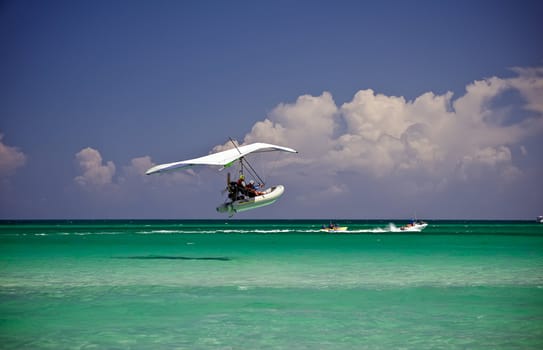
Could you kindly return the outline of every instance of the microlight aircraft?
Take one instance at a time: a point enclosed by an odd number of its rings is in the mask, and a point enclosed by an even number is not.
[[[231,216],[238,212],[245,211],[269,205],[278,200],[284,192],[285,189],[283,185],[275,185],[264,189],[265,184],[248,161],[246,155],[268,152],[278,152],[299,153],[291,148],[265,143],[254,143],[238,147],[231,139],[234,148],[227,150],[192,159],[156,165],[146,171],[146,175],[159,174],[195,166],[204,166],[217,167],[221,171],[234,165],[239,164],[239,181],[231,181],[229,172],[227,175],[227,186],[224,192],[228,192],[228,196],[224,203],[220,204],[216,209],[218,212],[227,213]],[[255,179],[246,184],[245,180],[245,172],[249,173]],[[257,187],[252,184],[258,179]],[[258,185],[262,187],[261,191]]]

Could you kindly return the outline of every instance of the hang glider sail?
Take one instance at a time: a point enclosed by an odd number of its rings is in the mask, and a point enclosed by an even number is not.
[[[243,146],[205,156],[193,159],[157,165],[145,171],[147,175],[166,172],[192,166],[218,166],[225,168],[230,166],[240,159],[252,153],[257,153],[275,151],[282,151],[292,153],[297,153],[295,149],[270,144],[264,143],[255,143]]]
[[[239,163],[240,167],[240,175],[238,181],[230,181],[230,175],[228,172],[227,181],[227,186],[228,196],[227,200],[215,209],[219,212],[229,213],[231,215],[237,212],[244,211],[261,207],[274,203],[284,192],[284,186],[278,185],[260,191],[252,182],[245,183],[244,167],[254,177],[259,180],[258,185],[263,187],[264,183],[245,157],[251,154],[278,151],[292,153],[297,153],[297,151],[291,148],[265,143],[255,143],[239,147],[232,141],[235,148],[201,157],[177,162],[161,164],[154,166],[146,171],[146,175],[168,172],[194,166],[203,166],[220,167],[220,170],[227,168],[235,164]]]

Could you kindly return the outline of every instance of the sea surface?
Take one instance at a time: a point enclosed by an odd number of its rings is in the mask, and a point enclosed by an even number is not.
[[[0,349],[380,349],[543,349],[543,224],[525,221],[428,221],[429,225],[423,232],[401,232],[397,227],[406,223],[398,220],[369,221],[337,220],[338,225],[350,227],[346,233],[324,233],[319,228],[330,220],[245,221],[241,220],[202,221],[6,221],[0,222]]]

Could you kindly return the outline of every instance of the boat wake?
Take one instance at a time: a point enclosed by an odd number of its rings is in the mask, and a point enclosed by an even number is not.
[[[141,235],[172,235],[195,234],[293,234],[312,234],[316,233],[321,234],[334,234],[373,233],[377,234],[382,233],[398,233],[421,232],[428,224],[397,226],[393,223],[390,223],[383,227],[368,227],[369,225],[351,225],[343,227],[346,230],[337,230],[323,231],[322,227],[313,225],[284,228],[275,227],[265,228],[266,227],[258,228],[215,228],[205,227],[175,228],[139,229],[123,231],[124,230],[102,230],[98,231],[80,230],[75,230],[71,232],[66,231],[54,232],[42,232],[16,233],[13,235],[46,236],[68,236],[73,235],[78,236],[101,235],[128,235],[132,234]]]
[[[393,223],[389,223],[386,227],[382,227],[363,229],[349,229],[348,231],[344,231],[344,233],[395,233],[416,232],[421,232],[427,225],[407,227],[406,226],[398,227]]]

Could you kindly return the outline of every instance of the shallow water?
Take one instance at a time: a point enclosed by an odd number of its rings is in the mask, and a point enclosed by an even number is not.
[[[410,349],[469,348],[486,349],[543,348],[543,226],[528,222],[453,222],[435,221],[421,233],[396,233],[388,221],[347,221],[339,223],[350,227],[345,234],[319,232],[322,221],[154,221],[4,222],[0,227],[0,342],[4,348],[70,348],[261,349],[379,349],[402,348]]]

